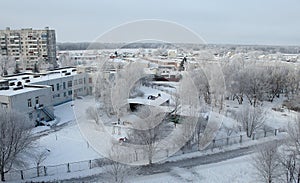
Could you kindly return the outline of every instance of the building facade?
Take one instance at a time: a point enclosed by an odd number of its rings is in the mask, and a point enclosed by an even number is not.
[[[21,112],[28,116],[31,121],[36,124],[47,124],[47,121],[55,120],[54,111],[54,106],[56,106],[73,100],[74,98],[92,94],[93,88],[93,77],[96,75],[86,71],[86,69],[79,71],[73,67],[57,69],[43,73],[24,73],[2,77],[4,78],[0,82],[0,107],[6,108],[12,110]]]
[[[54,64],[56,67],[56,41],[55,30],[51,30],[46,26],[45,29],[37,30],[33,30],[32,28],[17,30],[11,30],[10,28],[6,28],[6,30],[0,30],[0,55],[5,56],[13,57],[17,61],[21,63],[22,62],[23,70],[27,69],[29,70],[33,69],[35,64],[44,61],[48,63]]]
[[[9,86],[9,81],[1,81],[0,94],[0,104],[2,108],[19,112],[24,114],[28,116],[29,121],[36,125],[50,121],[55,119],[53,108],[51,101],[51,87],[47,86],[36,85],[32,85],[22,84],[20,81],[17,85]]]

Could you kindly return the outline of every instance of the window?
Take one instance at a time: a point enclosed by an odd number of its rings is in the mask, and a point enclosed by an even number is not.
[[[54,91],[54,85],[49,85],[52,87],[52,91]]]
[[[82,81],[84,80],[80,79],[78,80],[79,84],[82,84],[84,82]]]
[[[57,92],[59,89],[59,83],[56,84]]]
[[[31,99],[28,99],[28,107],[32,107],[32,103]]]
[[[63,89],[66,89],[66,82],[63,82]]]
[[[68,87],[72,87],[72,81],[68,81]]]
[[[72,95],[72,90],[69,90],[68,93],[69,96]]]
[[[77,80],[74,80],[74,86],[78,85],[77,84]]]
[[[64,91],[64,97],[68,96],[67,95],[66,91],[65,93]]]
[[[33,118],[33,114],[31,113],[29,113],[29,119],[32,120]]]
[[[35,97],[35,103],[36,105],[39,104],[39,97]]]
[[[8,108],[8,104],[6,103],[1,103],[1,107],[4,108]]]
[[[92,83],[92,78],[89,78],[89,83]]]

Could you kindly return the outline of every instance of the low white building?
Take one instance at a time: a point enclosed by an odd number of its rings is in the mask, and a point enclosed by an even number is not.
[[[9,81],[1,81],[2,85],[0,89],[0,101],[1,107],[10,110],[18,111],[27,115],[29,119],[33,124],[37,124],[42,122],[46,122],[52,120],[56,117],[54,115],[52,102],[51,95],[51,87],[47,86],[35,85],[25,84],[20,81],[14,86],[9,86]]]
[[[83,96],[90,94],[92,94],[93,87],[92,82],[92,74],[85,72],[77,72],[77,68],[65,68],[46,72],[48,73],[24,73],[5,77],[0,82],[0,103],[2,107],[21,112],[26,114],[32,122],[41,123],[55,119],[53,108],[55,106],[73,100],[74,97]]]

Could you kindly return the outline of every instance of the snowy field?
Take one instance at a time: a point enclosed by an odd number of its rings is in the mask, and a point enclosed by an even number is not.
[[[57,131],[51,132],[45,136],[41,137],[38,141],[39,146],[41,150],[46,149],[50,150],[49,155],[42,165],[55,165],[87,160],[95,159],[101,156],[93,150],[89,145],[87,141],[83,138],[81,133],[76,122],[72,105],[73,105],[73,102],[69,102],[56,107],[55,108],[55,114],[60,120],[58,125],[65,125],[62,127],[57,126]]]

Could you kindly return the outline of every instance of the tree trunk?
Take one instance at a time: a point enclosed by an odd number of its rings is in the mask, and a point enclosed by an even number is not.
[[[37,176],[39,177],[40,176],[39,169],[40,168],[38,164],[37,167]]]
[[[2,182],[5,181],[5,174],[3,169],[1,169],[1,180]]]
[[[297,179],[297,183],[300,183],[300,169],[299,167]]]

